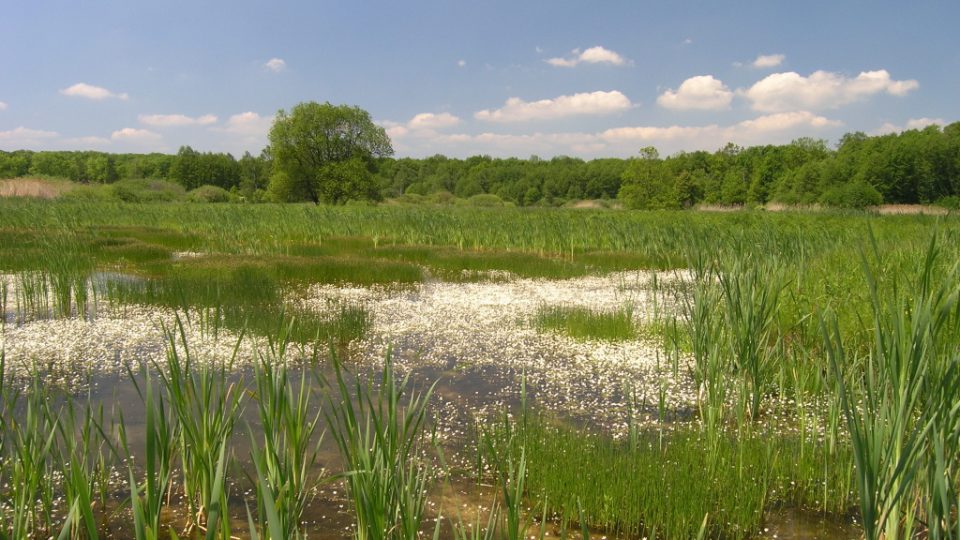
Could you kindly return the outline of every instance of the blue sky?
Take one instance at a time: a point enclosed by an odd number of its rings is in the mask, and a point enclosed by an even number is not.
[[[667,1],[436,1],[432,2],[102,1],[0,0],[0,149],[93,149],[116,152],[173,152],[186,143],[201,151],[260,152],[274,114],[301,101],[344,103],[364,107],[390,133],[397,156],[451,155],[623,157],[651,144],[667,155],[680,150],[716,149],[729,141],[744,145],[787,142],[803,135],[836,141],[844,132],[858,131],[874,134],[960,120],[960,1]]]

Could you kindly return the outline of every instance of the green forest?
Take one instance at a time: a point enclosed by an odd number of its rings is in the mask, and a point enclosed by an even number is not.
[[[114,154],[91,151],[0,151],[0,178],[27,177],[56,177],[89,184],[110,184],[129,179],[166,180],[191,190],[211,185],[231,193],[232,199],[252,202],[309,200],[338,203],[353,200],[399,199],[408,202],[449,202],[461,199],[483,204],[511,204],[519,206],[561,206],[572,201],[588,199],[619,200],[625,207],[637,209],[685,208],[700,204],[731,205],[760,205],[768,203],[862,207],[884,203],[933,204],[956,208],[960,200],[960,121],[943,127],[937,126],[872,137],[860,132],[845,134],[834,148],[822,139],[800,138],[788,144],[741,147],[731,143],[715,151],[681,152],[662,158],[654,147],[641,148],[636,157],[586,160],[573,157],[496,158],[480,155],[462,159],[437,155],[421,159],[389,157],[393,150],[368,157],[336,172],[336,177],[355,184],[334,194],[283,189],[280,177],[286,174],[276,165],[270,145],[258,155],[201,152],[185,145],[175,154]]]

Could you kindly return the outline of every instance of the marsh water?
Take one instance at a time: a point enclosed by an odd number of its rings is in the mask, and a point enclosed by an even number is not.
[[[497,284],[428,284],[417,290],[371,292],[347,288],[324,288],[298,300],[323,306],[333,298],[361,301],[373,312],[374,328],[364,340],[341,352],[350,371],[365,380],[377,380],[384,356],[389,353],[403,374],[410,374],[411,390],[419,393],[432,387],[430,437],[443,449],[446,467],[431,489],[424,535],[432,534],[437,517],[457,515],[471,523],[481,508],[488,508],[496,493],[475,471],[477,419],[527,405],[579,429],[622,434],[627,412],[650,421],[686,422],[696,415],[687,383],[667,377],[669,360],[656,342],[642,341],[616,344],[572,341],[562,336],[540,334],[528,324],[531,312],[544,303],[588,303],[607,307],[629,301],[646,311],[651,305],[649,293],[623,285],[641,280],[621,277],[570,282],[528,282]],[[143,454],[145,414],[139,388],[146,382],[136,366],[162,361],[164,344],[157,321],[170,313],[110,308],[90,311],[70,320],[34,320],[23,324],[5,313],[4,343],[10,359],[46,365],[52,382],[57,380],[71,399],[103,406],[109,419],[121,415],[132,454]],[[314,474],[325,479],[314,492],[303,519],[311,538],[347,538],[353,535],[354,520],[345,484],[337,475],[342,469],[336,446],[328,434],[320,444]],[[250,441],[261,436],[248,363],[240,362],[230,377],[244,392],[246,404],[231,440],[230,509],[235,531],[246,531],[246,509],[256,503],[251,477]],[[851,518],[797,508],[771,508],[765,513],[759,537],[838,540],[861,536]],[[333,372],[324,354],[316,362],[306,353],[302,362],[290,373],[292,382],[307,381],[316,391],[312,399],[313,415],[320,413]],[[113,538],[129,537],[129,510],[120,510],[104,525]],[[124,477],[119,476],[112,496],[120,509],[130,494]],[[174,498],[168,522],[175,527],[184,520]],[[234,336],[227,332],[211,350],[229,350]],[[120,274],[106,273],[97,277],[105,283],[134,279]],[[441,520],[442,537],[452,537],[449,520]],[[642,392],[643,401],[630,403],[628,390]],[[615,531],[593,531],[596,537],[619,537]],[[564,532],[552,523],[545,530],[553,536]],[[42,352],[57,349],[44,361]],[[254,356],[255,347],[240,353]],[[657,309],[669,304],[660,298]],[[194,338],[203,342],[202,332]]]

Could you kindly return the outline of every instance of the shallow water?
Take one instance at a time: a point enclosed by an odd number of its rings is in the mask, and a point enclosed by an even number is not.
[[[431,408],[436,437],[444,443],[450,465],[470,468],[475,417],[519,406],[523,392],[529,405],[558,415],[575,424],[616,434],[625,430],[628,405],[638,417],[656,422],[658,393],[664,395],[670,420],[689,418],[693,396],[688,380],[673,378],[657,344],[640,341],[617,344],[575,341],[559,334],[542,334],[528,324],[530,316],[543,304],[584,305],[605,308],[621,306],[624,301],[639,302],[638,318],[648,317],[649,291],[639,285],[646,274],[549,282],[536,280],[467,284],[431,283],[401,290],[316,287],[294,301],[321,311],[332,300],[359,301],[373,313],[374,326],[367,338],[351,345],[351,367],[366,375],[375,375],[389,349],[400,371],[410,374],[414,388],[423,390],[436,381]],[[159,322],[171,327],[172,311],[154,308],[122,307],[102,310],[92,319],[36,321],[3,330],[10,361],[22,363],[42,359],[51,378],[84,397],[87,389],[95,402],[123,413],[128,439],[135,455],[144,447],[144,415],[142,403],[125,369],[163,359],[164,341]],[[777,510],[766,515],[764,538],[820,538],[836,540],[858,536],[855,527],[843,521],[794,510]],[[350,538],[352,518],[343,485],[334,483],[319,489],[305,517],[313,538]],[[241,468],[249,471],[250,432],[259,433],[256,405],[249,399],[231,443],[238,470],[232,471],[231,513],[239,530],[246,530],[246,504],[256,504]],[[478,505],[489,504],[490,491],[465,478],[438,484],[431,497],[432,517],[442,508],[447,517],[454,507],[470,522]],[[237,337],[227,331],[212,338],[201,329],[186,328],[195,357],[218,362],[230,356]],[[321,447],[315,472],[340,470],[339,456],[329,435]],[[241,361],[233,380],[242,383],[261,343],[248,339],[241,343]],[[122,511],[112,525],[113,537],[122,538],[130,518]],[[305,368],[313,374],[331,378],[330,370],[323,364]],[[625,396],[628,389],[638,393],[641,403],[629,405]],[[123,275],[104,275],[103,280],[126,279]],[[313,407],[321,407],[322,395],[314,397]],[[668,309],[669,302],[661,298],[658,309]],[[119,484],[117,494],[122,498],[125,485]],[[426,523],[425,532],[432,533],[432,523]],[[301,380],[297,373],[291,373],[291,381]]]
[[[765,517],[764,531],[760,538],[787,540],[857,540],[862,538],[862,530],[849,518],[845,519],[837,516],[813,511],[794,508],[789,508],[768,512]]]

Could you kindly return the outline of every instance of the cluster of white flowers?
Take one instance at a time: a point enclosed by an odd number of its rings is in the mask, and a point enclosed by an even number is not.
[[[369,360],[382,359],[390,347],[397,365],[426,377],[440,377],[444,396],[456,395],[472,413],[499,407],[505,403],[516,403],[525,379],[531,400],[541,407],[590,420],[621,432],[626,416],[625,388],[634,391],[638,402],[654,409],[662,393],[667,407],[676,410],[692,406],[696,396],[684,372],[676,377],[658,341],[645,339],[617,342],[575,340],[559,333],[539,331],[532,321],[542,306],[578,306],[597,311],[614,311],[631,305],[635,324],[651,323],[656,313],[669,313],[677,309],[669,286],[681,277],[676,275],[657,276],[658,286],[652,286],[654,276],[648,272],[630,272],[563,280],[515,279],[507,281],[474,283],[429,283],[413,288],[394,289],[312,286],[299,301],[302,307],[322,310],[333,301],[362,303],[372,315],[373,327],[359,346]]]
[[[417,380],[441,379],[437,400],[446,411],[470,415],[517,403],[524,380],[532,403],[540,407],[589,420],[618,432],[624,429],[627,407],[646,404],[648,413],[661,402],[672,410],[690,408],[697,397],[682,369],[677,377],[658,340],[644,339],[616,342],[576,340],[560,333],[540,331],[532,321],[543,306],[587,307],[597,311],[616,311],[630,305],[635,323],[641,326],[676,308],[671,286],[683,277],[675,274],[656,276],[649,272],[627,272],[565,280],[507,279],[476,283],[429,282],[417,286],[364,288],[321,284],[291,294],[290,302],[319,313],[329,313],[332,305],[362,304],[372,317],[372,328],[360,342],[353,345],[355,359],[377,365],[391,348],[398,368],[415,373]],[[96,317],[34,320],[16,325],[9,313],[0,337],[10,372],[24,374],[35,368],[84,381],[91,371],[121,371],[138,362],[163,360],[166,342],[162,328],[174,328],[175,311],[163,308],[134,306],[110,306],[99,309]],[[185,326],[192,355],[207,361],[228,360],[237,344],[237,335],[223,330],[213,334],[197,324]],[[241,364],[256,359],[257,339],[243,339],[238,357]],[[627,390],[637,396],[632,406],[623,398]]]

